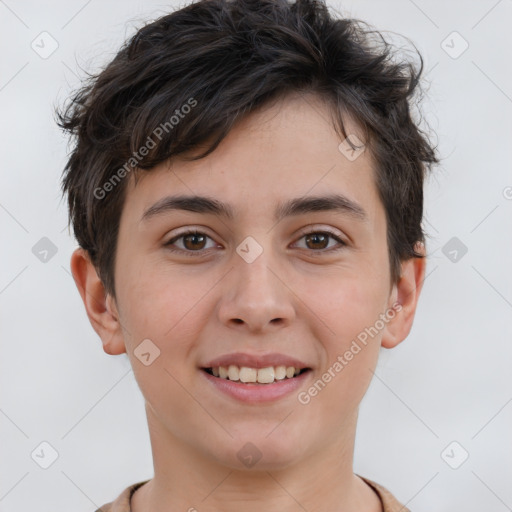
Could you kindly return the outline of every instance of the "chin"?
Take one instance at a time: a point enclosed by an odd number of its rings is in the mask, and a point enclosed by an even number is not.
[[[273,471],[285,469],[299,460],[302,454],[297,448],[303,446],[304,441],[294,440],[283,431],[280,435],[275,432],[268,435],[273,429],[259,429],[253,436],[246,432],[245,435],[237,436],[229,441],[230,447],[223,450],[218,459],[224,465],[234,470],[243,471]],[[231,457],[226,457],[226,453],[231,453]],[[273,428],[277,425],[275,422]]]

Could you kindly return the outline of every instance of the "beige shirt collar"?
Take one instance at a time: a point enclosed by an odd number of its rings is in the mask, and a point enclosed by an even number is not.
[[[149,481],[149,480],[136,483],[128,487],[119,495],[115,501],[104,505],[100,508],[95,511],[97,512],[131,512],[131,507],[130,505],[131,497],[137,489]],[[384,512],[410,512],[410,510],[396,500],[396,499],[387,489],[372,481],[362,477],[359,477],[364,481],[374,490],[381,500]]]

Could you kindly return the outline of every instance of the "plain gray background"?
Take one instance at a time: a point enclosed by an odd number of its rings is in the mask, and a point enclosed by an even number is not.
[[[355,0],[331,4],[346,14],[365,20],[379,29],[409,36],[423,54],[429,86],[423,110],[444,159],[427,186],[425,228],[429,234],[427,275],[413,330],[407,340],[394,350],[383,350],[377,371],[362,405],[356,442],[355,471],[384,485],[414,512],[500,512],[512,509],[512,325],[512,272],[510,243],[512,231],[512,57],[512,1]],[[60,198],[60,177],[66,158],[66,140],[53,122],[53,109],[78,85],[79,67],[91,71],[111,59],[122,42],[140,26],[179,4],[131,0],[47,2],[0,0],[1,65],[0,69],[1,147],[0,219],[3,244],[0,271],[0,312],[1,346],[0,369],[0,512],[88,512],[113,499],[128,485],[153,476],[149,440],[142,399],[126,356],[107,356],[90,324],[69,270],[69,258],[76,245],[67,230],[67,210]],[[54,247],[41,262],[41,247],[49,244]],[[52,461],[52,448],[58,458],[46,469],[40,467]]]

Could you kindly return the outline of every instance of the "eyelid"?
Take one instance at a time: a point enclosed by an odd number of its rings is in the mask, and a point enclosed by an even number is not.
[[[337,231],[332,228],[319,225],[309,225],[301,228],[297,234],[298,236],[302,236],[307,235],[313,233],[327,233],[342,240],[344,243],[348,243],[345,236],[341,232]]]
[[[188,235],[194,234],[203,235],[207,238],[218,244],[212,236],[208,233],[208,229],[204,227],[195,227],[193,226],[182,229],[184,230],[176,233],[165,242],[163,243],[164,247],[170,246],[178,240]],[[194,253],[198,254],[206,251],[209,249],[204,249],[197,251],[187,251],[183,249],[178,248],[175,252],[182,251],[180,252]]]
[[[168,242],[177,238],[191,233],[195,233],[204,234],[210,236],[208,233],[209,229],[203,226],[197,226],[191,225],[193,226],[187,226],[182,228],[178,228],[178,231],[175,233],[173,233],[172,237],[168,239]]]

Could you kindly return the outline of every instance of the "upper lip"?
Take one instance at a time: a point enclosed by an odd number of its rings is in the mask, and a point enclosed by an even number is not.
[[[231,365],[235,365],[239,367],[260,368],[281,366],[292,367],[290,366],[301,369],[309,368],[308,365],[297,359],[284,354],[277,353],[255,354],[237,352],[220,356],[208,362],[201,367],[206,368],[213,368],[221,366],[227,367]]]

